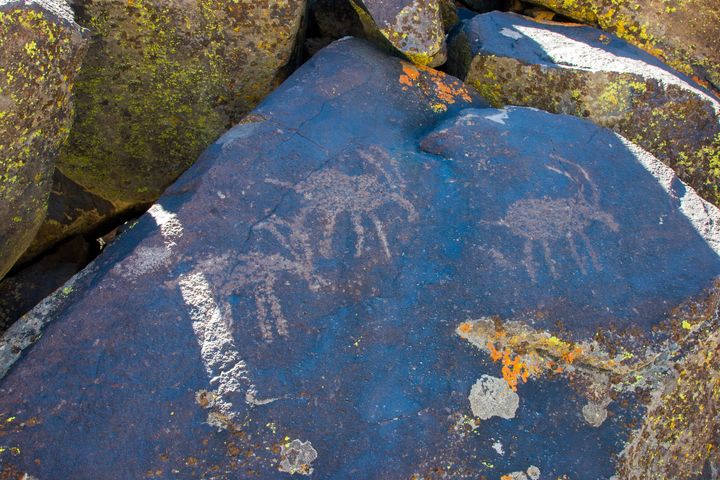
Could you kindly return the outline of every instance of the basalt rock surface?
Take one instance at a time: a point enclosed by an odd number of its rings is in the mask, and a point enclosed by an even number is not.
[[[620,470],[630,478],[650,463],[655,472],[680,471],[676,479],[703,471],[715,423],[714,380],[698,388],[705,353],[714,349],[715,278],[720,272],[720,215],[656,159],[610,131],[574,117],[521,108],[492,110],[455,78],[390,57],[355,39],[344,39],[319,52],[250,115],[209,148],[148,212],[74,279],[9,330],[0,343],[0,360],[7,373],[0,381],[0,460],[6,473],[44,478],[287,478],[292,474],[321,478],[559,478],[608,478]],[[701,392],[708,407],[703,413],[650,392]],[[694,444],[686,441],[679,417],[698,419]],[[691,463],[659,462],[692,451]]]
[[[512,105],[529,106],[556,113],[564,113],[587,118],[600,125],[611,128],[660,159],[709,201],[720,205],[720,101],[709,92],[685,75],[671,69],[649,54],[623,40],[594,28],[546,22],[540,23],[518,14],[494,12],[477,16],[463,24],[450,41],[451,53],[448,70],[474,87],[495,106]]]

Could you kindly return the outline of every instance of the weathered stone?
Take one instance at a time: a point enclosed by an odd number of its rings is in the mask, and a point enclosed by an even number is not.
[[[704,308],[695,308],[720,271],[720,213],[677,179],[661,162],[609,131],[577,118],[524,108],[486,109],[454,78],[386,56],[355,39],[345,39],[319,52],[246,119],[215,143],[136,225],[113,243],[92,265],[9,330],[0,343],[0,361],[5,367],[23,355],[0,382],[2,467],[41,478],[274,478],[311,471],[314,478],[448,478],[495,478],[511,472],[531,478],[609,478],[616,469],[615,456],[643,419],[643,388],[656,391],[668,381],[674,359],[693,349],[692,339],[712,327],[717,291]],[[485,376],[502,378],[519,399],[514,418],[474,418],[469,397],[474,383]],[[609,417],[598,427],[586,423],[581,411],[587,403],[606,404]]]
[[[197,0],[186,1],[142,0],[121,1],[83,0],[75,2],[79,22],[92,31],[92,41],[76,90],[77,117],[68,144],[61,157],[59,167],[67,177],[120,208],[133,204],[154,201],[166,186],[191,164],[202,150],[252,108],[284,78],[284,68],[290,61],[305,8],[305,0],[285,0],[276,2]]]
[[[3,332],[18,319],[67,281],[91,260],[93,252],[89,243],[81,237],[73,237],[34,262],[5,277],[0,283],[0,332]]]
[[[691,185],[707,200],[720,204],[720,102],[689,78],[664,66],[659,60],[622,40],[594,28],[537,22],[517,14],[494,12],[478,16],[465,23],[450,42],[452,54],[448,66],[449,71],[473,86],[495,106],[510,105],[530,106],[556,113],[565,113],[588,118],[598,124],[611,128],[645,149],[674,169],[683,180]]]
[[[97,238],[116,226],[129,216],[140,216],[150,205],[139,205],[122,210],[106,200],[91,193],[56,170],[53,179],[53,185],[48,201],[48,210],[45,218],[31,244],[20,258],[19,262],[28,262],[47,251],[56,245],[76,235],[82,235]]]
[[[86,47],[80,26],[74,22],[72,13],[64,0],[11,1],[0,0],[0,246],[0,279],[4,276],[31,242],[45,215],[52,174],[60,145],[66,139],[72,118],[71,90]]]
[[[447,15],[449,11],[446,0],[404,0],[389,2],[381,0],[350,0],[362,23],[366,36],[380,46],[398,51],[417,65],[438,66],[446,62],[447,54],[445,39],[445,30],[446,22],[450,22]]]
[[[688,75],[693,75],[713,85],[716,90],[720,90],[720,4],[715,0],[679,0],[675,1],[657,0],[529,0],[533,3],[545,6],[566,16],[583,22],[595,25],[624,39],[662,59],[672,67]]]

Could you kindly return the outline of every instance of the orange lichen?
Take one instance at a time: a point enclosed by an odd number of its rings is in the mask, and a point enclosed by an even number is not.
[[[471,102],[472,98],[468,90],[460,81],[432,68],[419,65],[413,65],[406,62],[401,62],[403,72],[398,79],[399,83],[405,86],[402,90],[407,90],[407,87],[416,87],[430,100],[429,105],[436,112],[447,111],[447,104],[453,104],[460,100]]]
[[[468,322],[463,322],[459,327],[460,331],[464,333],[468,333],[470,332],[472,328],[472,324]]]
[[[492,342],[488,342],[487,347],[490,353],[491,359],[495,361],[501,360],[502,364],[502,370],[503,379],[506,381],[513,391],[517,391],[517,385],[521,379],[525,384],[531,375],[531,368],[523,360],[521,356],[513,353],[510,349],[506,348],[502,351],[498,350]]]
[[[408,77],[413,80],[417,80],[420,76],[420,72],[412,65],[407,63],[403,63],[403,70]]]

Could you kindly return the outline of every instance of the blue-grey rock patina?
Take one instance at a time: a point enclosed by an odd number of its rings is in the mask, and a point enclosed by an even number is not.
[[[292,473],[320,478],[495,478],[516,473],[515,478],[610,478],[626,441],[643,416],[642,403],[623,378],[624,358],[642,357],[673,341],[672,308],[691,300],[701,301],[720,271],[714,223],[720,217],[657,161],[612,133],[582,120],[523,108],[490,110],[454,78],[386,56],[358,40],[345,39],[321,51],[239,125],[218,140],[145,216],[83,273],[8,332],[0,346],[3,363],[34,341],[0,382],[1,461],[6,470],[42,478],[282,478]],[[557,352],[551,372],[537,359]],[[510,340],[520,334],[527,340],[524,353]]]

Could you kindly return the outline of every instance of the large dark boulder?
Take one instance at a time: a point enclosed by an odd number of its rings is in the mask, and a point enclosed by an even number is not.
[[[383,55],[360,40],[344,39],[318,53],[239,125],[222,137],[150,210],[91,265],[12,328],[0,343],[0,361],[9,371],[0,382],[1,461],[6,471],[46,478],[282,478],[295,473],[321,478],[558,478],[609,478],[617,468],[637,469],[632,452],[658,452],[631,435],[642,430],[644,401],[661,388],[685,392],[697,377],[673,378],[673,356],[696,349],[689,338],[701,337],[712,316],[714,278],[720,273],[718,213],[654,158],[611,132],[579,119],[522,108],[489,110],[454,78]],[[702,470],[706,445],[683,472]],[[652,414],[663,420],[674,411],[660,400]],[[630,460],[620,466],[615,459],[629,441]]]
[[[69,132],[73,109],[71,95],[76,75],[86,48],[82,30],[75,22],[68,5],[64,0],[42,0],[24,1],[0,0],[0,279],[6,274],[30,243],[44,219],[58,151]]]
[[[706,199],[720,205],[720,101],[690,78],[664,65],[654,57],[623,40],[594,28],[546,22],[540,23],[518,14],[494,12],[477,16],[463,24],[450,41],[449,71],[474,87],[495,106],[512,105],[530,106],[555,113],[564,113],[587,118],[598,124],[614,130],[651,153],[676,171],[680,178],[691,185]]]

